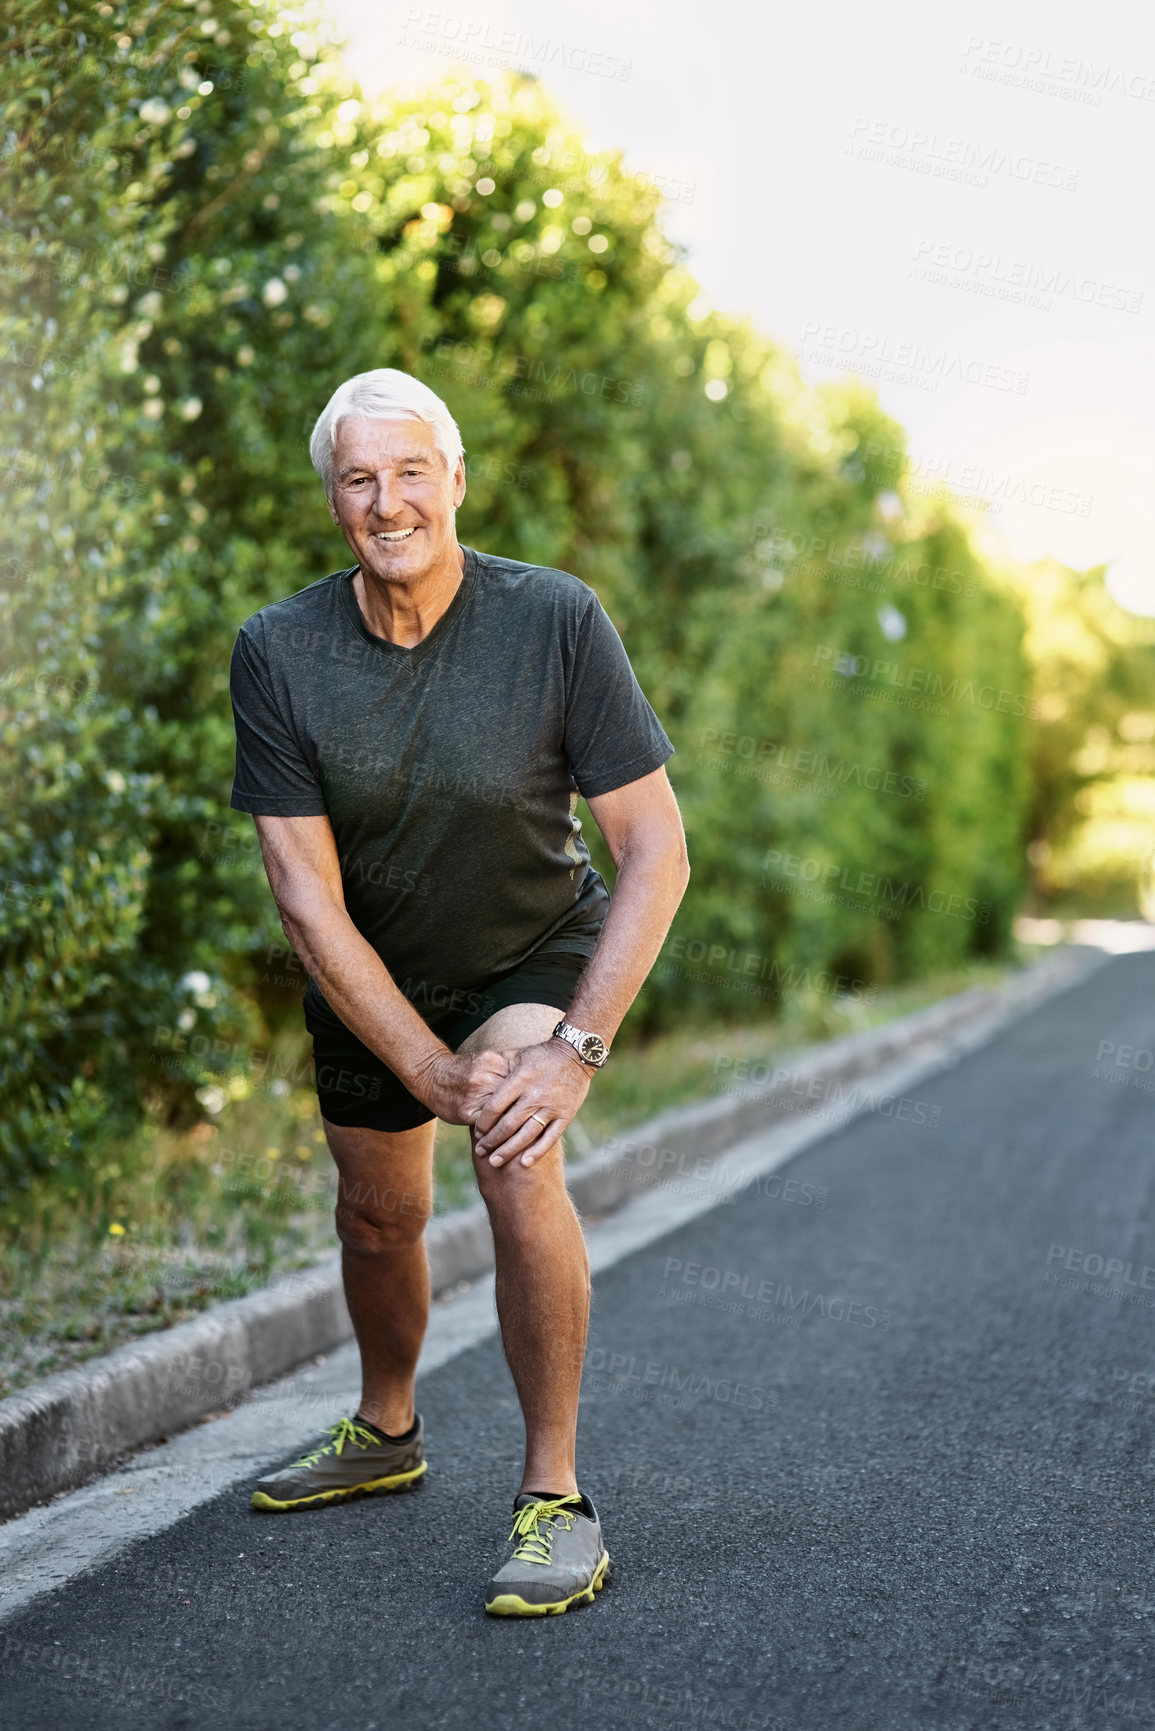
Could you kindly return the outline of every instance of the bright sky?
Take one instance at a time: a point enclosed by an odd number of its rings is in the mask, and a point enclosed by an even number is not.
[[[905,425],[919,473],[991,503],[987,523],[1018,558],[1052,555],[1077,566],[1111,562],[1110,585],[1124,605],[1155,614],[1155,292],[1152,274],[1151,166],[1155,150],[1155,9],[1142,5],[1000,0],[942,9],[919,0],[754,9],[738,0],[466,0],[450,9],[383,0],[327,0],[350,42],[350,64],[367,89],[427,83],[456,60],[484,75],[500,66],[534,65],[563,107],[601,147],[622,147],[632,170],[667,177],[667,230],[692,249],[688,263],[717,307],[747,315],[768,335],[795,348],[812,380],[857,370],[874,380],[883,407]]]

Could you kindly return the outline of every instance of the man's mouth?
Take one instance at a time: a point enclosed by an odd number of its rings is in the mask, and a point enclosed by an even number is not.
[[[407,539],[414,533],[417,526],[409,526],[411,527],[395,531],[381,532],[375,532],[371,537],[392,543],[400,542]]]

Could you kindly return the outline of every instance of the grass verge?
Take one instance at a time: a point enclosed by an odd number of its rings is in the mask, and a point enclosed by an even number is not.
[[[232,1075],[218,1092],[223,1104],[213,1117],[181,1135],[150,1124],[123,1150],[107,1202],[98,1217],[79,1215],[49,1201],[21,1241],[7,1243],[0,1267],[0,1396],[150,1332],[187,1319],[214,1302],[253,1291],[280,1270],[307,1266],[335,1250],[336,1175],[328,1155],[313,1091],[284,1079],[301,1074],[306,1040],[293,1035],[274,1055],[271,1080]],[[975,985],[996,983],[1008,969],[984,965],[878,993],[873,999],[793,999],[776,1022],[688,1027],[645,1042],[621,1040],[566,1137],[571,1157],[580,1157],[608,1138],[668,1108],[709,1096],[719,1058],[772,1060],[797,1047],[882,1024]],[[469,1202],[475,1195],[467,1129],[439,1124],[435,1154],[436,1210],[441,1213]]]

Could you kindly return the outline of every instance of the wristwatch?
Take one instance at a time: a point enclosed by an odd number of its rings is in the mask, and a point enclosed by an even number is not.
[[[609,1049],[599,1036],[582,1030],[570,1024],[564,1018],[557,1023],[552,1036],[564,1039],[575,1048],[583,1062],[597,1068],[603,1067],[609,1057]]]

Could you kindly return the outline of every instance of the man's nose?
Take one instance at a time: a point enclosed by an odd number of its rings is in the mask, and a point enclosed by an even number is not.
[[[397,515],[402,508],[404,502],[402,492],[396,478],[391,474],[378,476],[374,504],[375,513],[384,520]]]

